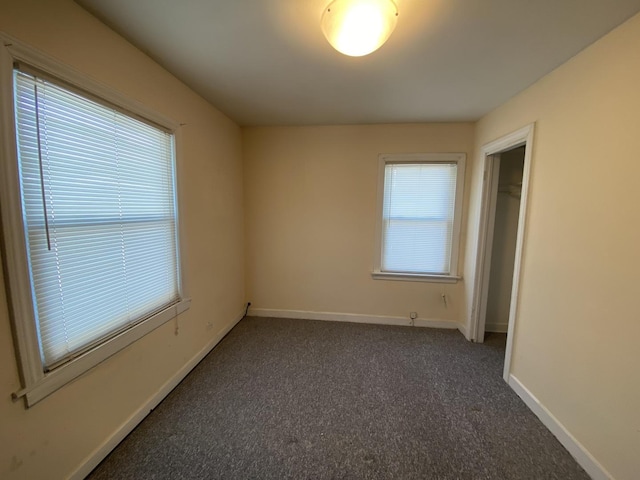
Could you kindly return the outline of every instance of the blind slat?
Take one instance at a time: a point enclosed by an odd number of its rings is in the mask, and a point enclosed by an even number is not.
[[[449,274],[453,239],[453,229],[455,206],[457,165],[453,163],[435,163],[415,164],[386,164],[385,169],[383,209],[382,253],[381,270],[388,272],[436,274]]]
[[[174,180],[173,175],[173,135],[46,80],[15,70],[14,75],[16,119],[21,181],[21,190],[35,310],[44,370],[59,364],[179,299]]]

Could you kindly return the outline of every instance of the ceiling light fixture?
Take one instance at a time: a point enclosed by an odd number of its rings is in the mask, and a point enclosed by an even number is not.
[[[335,49],[348,56],[363,56],[373,52],[382,46],[387,40],[396,26],[398,13],[395,3],[391,0],[334,0],[325,9],[321,19],[321,27],[326,38]]]

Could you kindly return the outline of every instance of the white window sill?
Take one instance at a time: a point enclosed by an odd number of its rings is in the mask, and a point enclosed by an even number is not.
[[[375,271],[371,274],[373,279],[378,280],[407,281],[427,282],[434,283],[456,283],[463,278],[460,276],[447,275],[425,274],[403,273],[385,272]]]
[[[18,392],[12,394],[15,399],[25,396],[28,408],[74,379],[163,324],[189,309],[191,302],[190,298],[183,299],[150,317],[144,320],[118,335],[100,344],[91,350],[53,370],[45,375],[42,379]]]

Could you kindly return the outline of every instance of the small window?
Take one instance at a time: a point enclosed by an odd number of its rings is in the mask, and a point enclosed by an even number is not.
[[[456,281],[457,277],[457,264],[461,202],[464,177],[464,154],[418,154],[414,155],[381,155],[379,162],[379,193],[376,267],[374,271],[374,278],[443,281]]]
[[[10,188],[20,199],[3,199],[4,203],[19,205],[19,212],[11,211],[2,230],[21,229],[22,246],[15,245],[16,236],[5,235],[14,252],[24,252],[24,258],[13,263],[14,278],[9,277],[13,304],[23,307],[13,310],[25,386],[22,393],[31,404],[183,310],[184,306],[180,269],[175,181],[174,136],[171,130],[88,93],[26,64],[15,63],[13,73],[15,132],[15,158],[3,161],[14,161],[14,183]],[[29,308],[24,308],[25,298],[29,299]]]

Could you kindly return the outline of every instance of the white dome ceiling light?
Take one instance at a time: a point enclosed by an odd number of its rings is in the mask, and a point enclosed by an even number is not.
[[[321,19],[321,27],[326,38],[335,49],[348,56],[362,56],[372,53],[383,45],[387,40],[396,26],[398,13],[395,3],[391,0],[334,0],[325,9]]]

